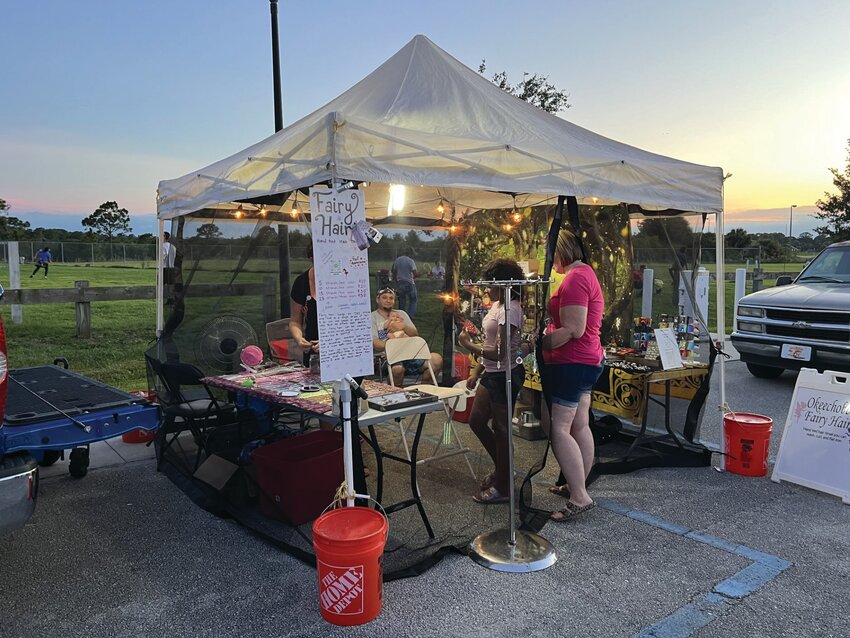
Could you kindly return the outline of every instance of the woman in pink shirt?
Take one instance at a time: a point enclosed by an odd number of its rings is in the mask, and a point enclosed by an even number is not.
[[[592,388],[602,371],[604,351],[600,339],[600,331],[604,309],[604,302],[601,287],[591,267],[581,261],[581,249],[574,235],[563,229],[558,237],[553,263],[556,272],[567,275],[549,302],[549,311],[554,328],[543,337],[542,345],[547,368],[547,384],[552,396],[552,408],[550,424],[550,436],[553,451],[566,478],[569,496],[566,508],[552,514],[552,521],[563,521],[592,508],[594,504],[586,489],[586,480],[594,459],[594,444],[588,421]]]

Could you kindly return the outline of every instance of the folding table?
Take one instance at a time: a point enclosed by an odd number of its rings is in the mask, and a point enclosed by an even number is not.
[[[359,432],[375,452],[377,467],[377,490],[376,499],[388,514],[413,506],[417,507],[429,537],[434,539],[434,533],[425,511],[417,485],[417,454],[426,414],[443,409],[443,403],[436,399],[432,402],[386,411],[370,409],[356,418],[358,429],[367,428],[368,436]],[[333,403],[330,389],[293,396],[282,396],[281,392],[289,393],[294,388],[307,384],[319,384],[318,376],[306,371],[297,371],[255,377],[249,385],[243,385],[252,375],[238,374],[206,377],[202,380],[209,386],[226,390],[237,395],[237,404],[261,413],[276,409],[295,411],[327,421],[339,422],[342,417],[333,414]],[[419,415],[410,460],[385,452],[381,449],[374,429],[374,425],[414,415]],[[382,503],[384,470],[382,462],[386,458],[410,466],[411,498],[387,506]],[[362,385],[371,398],[399,392],[398,388],[366,379]]]

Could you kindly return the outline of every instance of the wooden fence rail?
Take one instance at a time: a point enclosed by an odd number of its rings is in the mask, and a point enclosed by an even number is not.
[[[25,305],[67,303],[75,303],[76,331],[77,338],[91,338],[91,302],[142,300],[152,300],[156,298],[156,286],[123,286],[89,287],[89,281],[76,281],[73,288],[11,289],[5,291],[4,303],[12,305]],[[178,292],[177,286],[164,286],[165,299],[171,299],[180,294],[185,294],[186,298],[261,296],[263,300],[262,304],[264,320],[268,322],[278,319],[277,284],[273,277],[266,277],[262,283],[218,284],[193,284]]]

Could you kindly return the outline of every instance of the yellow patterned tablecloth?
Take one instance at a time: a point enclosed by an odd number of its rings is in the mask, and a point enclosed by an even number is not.
[[[631,373],[618,368],[606,366],[592,393],[593,409],[629,419],[636,423],[640,423],[647,405],[646,391],[653,395],[664,395],[666,381],[670,381],[670,397],[691,400],[708,372],[708,367],[692,367],[667,371],[661,370],[648,373]],[[542,391],[539,373],[527,364],[524,387],[538,391]]]

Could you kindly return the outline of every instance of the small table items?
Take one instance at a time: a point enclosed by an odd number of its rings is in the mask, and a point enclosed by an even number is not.
[[[631,348],[619,349],[630,354],[643,354],[649,359],[654,359],[658,357],[658,348],[655,342],[655,329],[670,329],[675,335],[682,361],[694,360],[699,354],[699,344],[700,328],[698,323],[690,316],[670,316],[662,314],[657,325],[653,325],[651,317],[639,317],[634,319]]]

